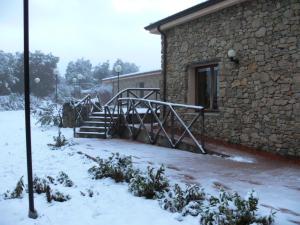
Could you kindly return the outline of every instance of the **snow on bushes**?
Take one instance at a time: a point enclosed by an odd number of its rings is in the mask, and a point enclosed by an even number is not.
[[[39,124],[42,126],[58,126],[60,125],[62,120],[61,113],[61,106],[57,104],[47,101],[45,103],[40,106],[35,108],[33,111],[34,114],[37,118],[37,124]]]
[[[169,186],[169,182],[165,176],[164,172],[166,170],[165,169],[162,165],[158,170],[155,171],[155,169],[151,167],[148,167],[146,173],[138,173],[130,180],[129,187],[129,191],[131,191],[135,196],[144,197],[148,199],[153,199],[158,197],[160,193],[161,193],[168,190]]]
[[[165,175],[165,168],[162,166],[156,170],[152,167],[148,167],[146,173],[133,168],[131,157],[125,156],[120,156],[118,152],[109,157],[107,160],[98,158],[96,160],[98,165],[91,168],[88,171],[94,179],[112,178],[117,182],[125,182],[129,183],[129,189],[135,196],[144,197],[148,199],[158,199],[160,206],[164,209],[174,213],[179,213],[183,216],[191,215],[192,216],[200,216],[200,225],[251,225],[255,224],[264,225],[271,225],[274,221],[274,214],[272,213],[268,216],[261,216],[257,214],[258,199],[252,191],[246,199],[241,198],[236,192],[232,194],[221,190],[220,195],[217,197],[205,193],[203,189],[196,185],[187,185],[184,189],[177,184],[170,186],[168,180]],[[82,193],[83,197],[87,194]]]
[[[236,193],[231,194],[222,190],[221,191],[218,197],[212,196],[209,198],[207,204],[201,212],[200,214],[201,216],[200,223],[203,225],[252,225],[250,224],[269,225],[274,222],[274,213],[268,216],[260,216],[257,214],[258,206],[258,198],[254,196],[253,190],[246,199],[241,198],[241,196]]]
[[[58,135],[57,137],[53,136],[54,143],[49,143],[48,146],[50,146],[54,149],[55,149],[59,148],[68,144],[68,142],[64,135],[62,135],[60,129],[59,130]]]
[[[162,208],[171,212],[178,212],[185,216],[189,214],[189,215],[196,216],[200,213],[203,206],[203,204],[206,195],[203,189],[200,189],[200,187],[196,185],[186,185],[185,189],[181,188],[178,184],[176,184],[168,191],[163,193],[163,194],[159,200],[159,202]]]
[[[4,111],[19,110],[24,110],[24,103],[25,105],[24,97],[25,96],[13,93],[12,94],[3,96],[0,96],[0,111]],[[31,104],[31,108],[34,109],[40,104],[41,101],[42,100],[34,96],[30,96]]]
[[[119,155],[121,154],[117,153],[111,156],[106,160],[98,158],[97,159],[97,165],[92,167],[88,171],[91,175],[93,179],[111,178],[115,180],[117,182],[129,182],[132,177],[136,174],[138,173],[138,171],[133,169],[131,157],[125,156],[121,156]]]
[[[39,194],[45,194],[46,199],[49,203],[53,201],[63,202],[71,199],[71,198],[68,194],[64,194],[61,192],[57,190],[53,190],[53,187],[58,185],[60,184],[66,187],[71,187],[75,184],[73,182],[68,176],[65,172],[61,171],[57,177],[56,179],[50,176],[46,176],[45,178],[41,178],[37,176],[34,176],[33,183],[33,192]],[[24,177],[21,177],[16,186],[16,187],[13,192],[7,191],[7,192],[3,194],[4,199],[22,198],[24,190],[28,193],[28,188],[24,185],[23,178]]]
[[[57,179],[57,181],[61,184],[66,187],[71,187],[75,184],[73,182],[65,172],[61,171],[58,176]]]
[[[23,176],[22,176],[17,183],[15,188],[13,192],[7,191],[3,195],[4,199],[9,199],[22,198],[23,196],[23,191],[25,188],[23,180]]]

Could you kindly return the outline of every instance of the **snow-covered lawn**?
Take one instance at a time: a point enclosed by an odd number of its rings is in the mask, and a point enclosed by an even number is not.
[[[221,186],[238,192],[243,196],[252,189],[256,190],[260,199],[260,212],[265,215],[269,213],[272,207],[276,212],[276,224],[297,224],[300,220],[300,168],[295,165],[288,166],[279,164],[275,167],[263,165],[256,158],[238,156],[231,159],[226,159],[213,156],[196,154],[160,147],[131,142],[124,140],[72,139],[72,129],[62,129],[62,132],[74,145],[57,150],[52,150],[47,144],[53,142],[53,136],[57,135],[57,128],[42,128],[33,124],[32,125],[33,167],[34,173],[40,177],[48,175],[56,177],[60,171],[66,172],[76,185],[70,188],[62,187],[58,190],[71,195],[71,200],[61,203],[57,202],[47,203],[44,195],[35,195],[35,206],[39,215],[37,220],[28,219],[28,197],[26,193],[22,199],[5,200],[0,196],[0,225],[23,225],[27,224],[46,225],[58,225],[62,224],[69,225],[102,225],[174,225],[178,224],[185,225],[199,224],[199,217],[186,216],[180,223],[178,214],[174,214],[161,209],[157,201],[134,197],[128,190],[128,184],[116,183],[110,179],[92,180],[86,171],[96,163],[77,152],[82,152],[92,156],[108,157],[114,152],[132,156],[135,166],[143,169],[150,165],[157,167],[163,164],[167,167],[166,174],[172,183],[198,183],[208,192],[212,194],[217,193],[217,187]],[[26,171],[26,159],[24,121],[24,111],[19,111],[0,112],[0,147],[1,151],[0,164],[0,194],[13,189],[20,177],[24,175],[24,180],[27,184]],[[86,193],[88,189],[94,190],[94,197],[82,196],[80,192]]]

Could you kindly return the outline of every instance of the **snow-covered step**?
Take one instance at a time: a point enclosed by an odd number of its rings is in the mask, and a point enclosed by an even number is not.
[[[101,126],[102,127],[90,126],[81,126],[80,128],[80,132],[103,132],[105,129],[104,125],[103,127]]]
[[[83,124],[83,126],[88,126],[99,127],[103,127],[105,126],[105,122],[103,121],[84,121]],[[107,126],[109,126],[109,122],[107,122]]]
[[[105,138],[105,132],[86,132],[78,131],[80,132],[76,132],[76,136],[82,138]]]
[[[109,121],[110,119],[110,117],[98,116],[89,116],[89,120],[92,121],[106,121],[104,120]],[[113,117],[113,119],[117,119],[119,117]]]
[[[100,116],[104,117],[105,115],[105,113],[103,112],[94,112],[93,111],[92,116]],[[119,114],[115,113],[111,115],[118,116],[118,115]]]

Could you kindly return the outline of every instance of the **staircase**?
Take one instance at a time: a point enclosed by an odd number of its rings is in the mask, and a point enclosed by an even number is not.
[[[106,138],[105,131],[105,121],[107,124],[108,125],[110,121],[110,118],[105,116],[104,112],[92,112],[88,119],[83,121],[82,125],[79,127],[79,131],[76,131],[76,132],[75,136],[81,138]],[[117,115],[116,115],[112,118],[115,120],[117,119]]]
[[[189,105],[158,101],[159,89],[151,88],[132,88],[123,90],[116,95],[102,108],[97,107],[89,95],[74,105],[75,116],[74,137],[87,138],[105,138],[109,136],[113,137],[116,136],[129,138],[135,140],[140,139],[144,142],[151,144],[157,144],[167,146],[172,148],[191,149],[192,151],[205,154],[204,143],[204,108],[200,106]],[[193,124],[201,128],[196,128],[196,132],[193,132]],[[146,93],[142,98],[139,93]],[[189,118],[186,118],[188,114]]]

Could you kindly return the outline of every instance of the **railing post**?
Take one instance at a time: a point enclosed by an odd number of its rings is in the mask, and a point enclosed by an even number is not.
[[[202,124],[201,139],[201,143],[203,150],[205,148],[205,144],[204,137],[205,130],[204,117],[204,109],[201,109]]]
[[[174,145],[174,143],[175,137],[174,139],[175,134],[174,119],[174,114],[175,113],[171,112],[171,135],[172,145]]]
[[[73,124],[73,136],[75,139],[76,133],[76,127],[75,129],[76,125],[76,106],[74,106],[73,109],[73,121],[74,119]]]
[[[105,136],[105,140],[107,137],[107,118],[106,120],[107,116],[107,109],[105,105],[104,110],[104,126],[105,130],[104,128]]]
[[[153,132],[154,134],[153,129],[153,116],[154,118],[153,111],[150,115],[151,117],[151,121],[150,119],[151,123],[151,128],[150,132],[151,138],[151,144],[153,141],[153,135],[154,137]],[[152,103],[148,102],[149,106],[148,104],[149,110],[151,108],[150,105]]]

